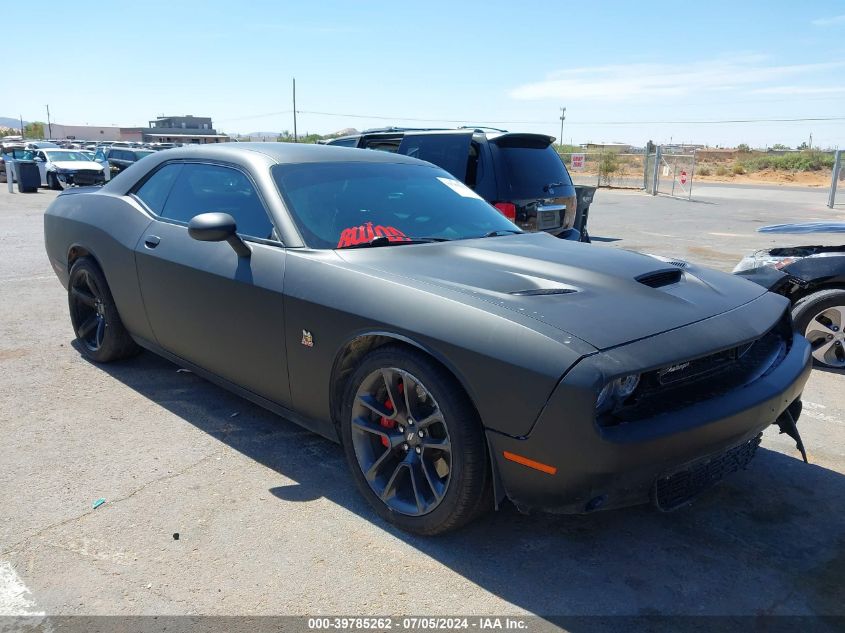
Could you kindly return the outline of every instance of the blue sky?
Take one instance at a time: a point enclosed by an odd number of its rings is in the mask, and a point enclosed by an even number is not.
[[[6,51],[31,51],[40,72],[16,71],[0,87],[0,115],[43,121],[47,102],[54,121],[67,124],[142,125],[159,114],[212,115],[216,128],[228,132],[292,129],[291,77],[297,78],[298,131],[326,133],[344,128],[395,125],[429,126],[474,123],[559,135],[559,106],[567,107],[564,141],[689,142],[729,145],[744,142],[759,146],[781,142],[796,145],[813,133],[814,145],[845,147],[845,121],[700,124],[689,121],[845,117],[845,1],[693,2],[497,2],[410,2],[134,0],[130,2],[41,0],[35,13],[32,3],[10,2],[3,11],[4,23],[27,25],[4,33]]]

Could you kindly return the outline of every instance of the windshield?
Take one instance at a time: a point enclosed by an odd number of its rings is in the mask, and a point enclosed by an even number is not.
[[[399,243],[415,238],[460,239],[481,237],[494,232],[519,232],[518,228],[470,189],[446,172],[423,165],[358,162],[331,162],[274,166],[271,173],[307,244],[312,247],[326,249],[341,248],[369,242],[378,236]]]
[[[90,159],[83,151],[64,151],[60,152],[54,151],[48,151],[44,153],[51,162],[66,161],[89,161]]]
[[[135,151],[137,161],[151,154],[156,153],[152,150],[142,150],[144,151],[138,150],[140,151]]]

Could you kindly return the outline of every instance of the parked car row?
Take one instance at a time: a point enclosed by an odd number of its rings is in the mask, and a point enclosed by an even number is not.
[[[63,189],[69,186],[96,185],[105,183],[113,176],[146,156],[153,154],[156,150],[115,146],[98,147],[95,151],[79,149],[62,148],[48,142],[22,143],[4,144],[0,150],[0,181],[7,182],[7,168],[6,164],[7,160],[33,161],[37,164],[41,186],[56,189]]]

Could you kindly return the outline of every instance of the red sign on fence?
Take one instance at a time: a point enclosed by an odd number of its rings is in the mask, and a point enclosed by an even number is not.
[[[585,164],[585,154],[581,153],[577,154],[571,154],[571,168],[574,170],[580,170],[584,168]]]
[[[685,171],[681,171],[680,173],[680,177],[679,179],[681,184],[686,184],[687,180],[687,172]]]

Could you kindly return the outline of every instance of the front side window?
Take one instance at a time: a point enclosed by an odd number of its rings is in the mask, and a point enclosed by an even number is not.
[[[420,239],[448,240],[480,237],[492,232],[520,232],[518,228],[465,185],[443,170],[423,165],[392,163],[346,162],[276,165],[272,170],[274,179],[307,244],[314,248],[331,249],[359,245],[380,236],[396,242]]]
[[[238,234],[261,239],[273,239],[273,226],[253,184],[245,174],[237,169],[216,165],[188,163],[184,165],[171,190],[161,214],[162,217],[180,222],[187,223],[196,215],[211,212],[222,212],[230,214],[235,220]]]

